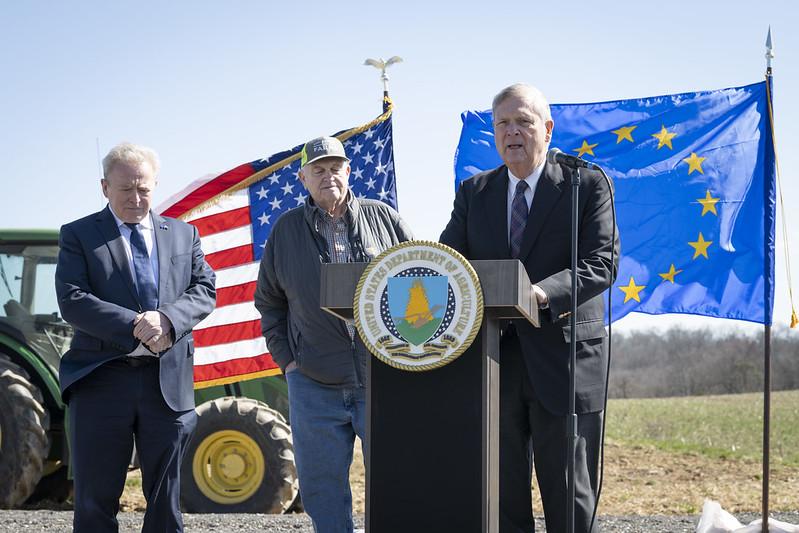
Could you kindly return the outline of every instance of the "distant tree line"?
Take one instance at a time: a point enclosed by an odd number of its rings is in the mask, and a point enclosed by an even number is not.
[[[619,334],[614,331],[609,396],[613,398],[631,398],[685,396],[754,392],[763,391],[764,343],[763,335],[730,334],[720,337],[707,330],[691,330],[680,328],[673,328],[661,333],[638,332]],[[776,327],[772,332],[772,390],[784,390],[799,389],[799,331]]]

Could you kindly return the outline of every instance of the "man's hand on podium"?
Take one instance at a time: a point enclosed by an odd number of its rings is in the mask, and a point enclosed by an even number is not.
[[[544,291],[537,285],[533,284],[532,289],[538,305],[538,309],[547,309],[549,306],[548,297]]]

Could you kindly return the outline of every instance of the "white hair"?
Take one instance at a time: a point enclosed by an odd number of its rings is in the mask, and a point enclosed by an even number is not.
[[[123,142],[112,148],[102,161],[104,178],[107,179],[115,164],[119,163],[134,164],[140,164],[146,162],[150,164],[153,170],[153,174],[157,175],[160,169],[160,161],[156,152],[152,149],[147,147],[126,142]]]
[[[542,92],[534,86],[524,83],[516,83],[501,90],[494,98],[492,104],[492,113],[495,113],[497,107],[509,97],[517,97],[525,101],[535,113],[545,121],[552,119],[551,114],[550,107],[546,98]]]

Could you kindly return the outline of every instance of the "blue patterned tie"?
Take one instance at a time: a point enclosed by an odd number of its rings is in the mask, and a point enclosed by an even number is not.
[[[510,249],[512,258],[518,258],[520,251],[524,230],[526,226],[529,210],[525,197],[525,193],[529,186],[525,180],[520,180],[516,187],[512,203],[510,230]]]
[[[129,223],[125,223],[131,230],[130,242],[133,259],[137,287],[140,301],[144,311],[156,310],[158,306],[158,293],[151,261],[148,253],[144,239],[139,229],[139,224]]]

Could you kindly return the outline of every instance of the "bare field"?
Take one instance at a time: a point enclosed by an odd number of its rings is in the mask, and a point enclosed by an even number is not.
[[[734,513],[759,513],[761,509],[762,487],[761,482],[762,394],[740,394],[734,395],[674,398],[611,400],[608,409],[607,434],[605,450],[605,477],[599,513],[606,516],[647,515],[688,515],[700,513],[705,498],[719,501],[724,509]],[[771,511],[793,512],[799,510],[799,445],[799,391],[775,392],[772,397],[771,469],[769,498]],[[356,513],[364,513],[365,478],[360,443],[358,441],[350,476]],[[138,472],[130,472],[122,503],[123,510],[142,510],[145,503],[140,490],[141,480]],[[534,510],[540,516],[541,504],[534,486]]]
[[[759,513],[761,504],[761,464],[755,460],[730,458],[726,459],[712,458],[696,453],[679,453],[663,451],[651,446],[623,445],[610,440],[606,445],[605,479],[599,513],[612,516],[665,514],[670,515],[699,514],[705,497],[716,500],[727,510],[734,513]],[[773,511],[796,511],[799,507],[797,492],[799,485],[799,467],[777,465],[772,470],[770,478],[770,506]],[[355,512],[363,514],[365,485],[364,470],[359,444],[351,473],[351,481]],[[122,511],[144,510],[144,502],[141,492],[139,471],[130,472],[122,501]],[[534,510],[541,517],[541,503],[534,488]]]

